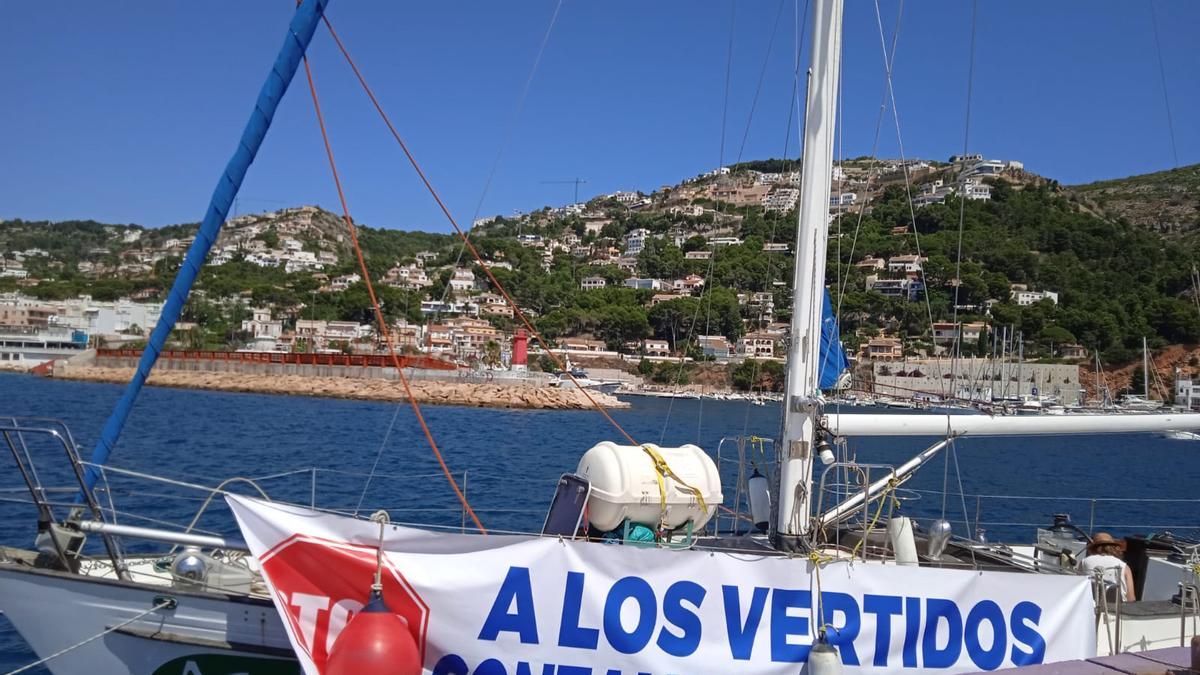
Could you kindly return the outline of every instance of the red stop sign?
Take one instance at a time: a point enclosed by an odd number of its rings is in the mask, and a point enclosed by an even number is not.
[[[294,534],[265,555],[261,569],[276,591],[275,605],[281,608],[299,645],[322,673],[331,648],[339,634],[356,612],[367,603],[376,568],[376,548],[326,540]],[[428,607],[404,577],[385,557],[382,570],[383,597],[389,609],[406,621],[423,663],[428,621]]]

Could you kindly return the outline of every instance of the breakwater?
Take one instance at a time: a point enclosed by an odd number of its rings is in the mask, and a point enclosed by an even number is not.
[[[148,384],[156,386],[252,393],[291,395],[400,402],[406,400],[405,391],[399,382],[391,379],[277,374],[259,374],[222,371],[156,370],[150,374]],[[592,405],[584,393],[574,389],[561,389],[545,386],[527,386],[505,383],[418,379],[410,382],[414,398],[422,404],[524,409],[575,410],[591,409]],[[95,382],[126,383],[133,376],[134,368],[124,368],[59,365],[52,373],[53,378]],[[602,405],[612,408],[626,408],[630,405],[610,395],[593,392],[590,396]]]

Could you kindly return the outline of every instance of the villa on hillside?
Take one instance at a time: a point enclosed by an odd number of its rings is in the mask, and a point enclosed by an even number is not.
[[[861,349],[860,354],[863,359],[891,361],[895,360],[899,360],[903,358],[903,352],[902,343],[899,338],[889,337],[876,337],[869,340],[865,343]]]
[[[747,358],[774,358],[776,346],[780,339],[779,335],[764,331],[755,331],[745,335],[738,341],[737,354]]]
[[[655,358],[670,357],[670,350],[668,341],[656,339],[644,339],[641,346],[645,356]]]

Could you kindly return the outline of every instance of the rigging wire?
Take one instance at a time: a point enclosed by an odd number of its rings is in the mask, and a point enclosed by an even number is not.
[[[885,79],[879,107],[879,113],[876,120],[871,155],[871,163],[868,167],[867,180],[865,190],[869,195],[871,190],[871,181],[875,176],[874,170],[878,164],[878,149],[881,137],[882,123],[887,110],[888,86]],[[846,274],[842,277],[846,282],[839,288],[838,303],[835,314],[840,320],[841,305],[850,277],[850,270],[856,250],[858,238],[865,213],[865,208],[859,210],[847,260]],[[885,55],[885,76],[895,58],[895,53],[898,42],[898,35],[903,3],[900,3],[889,54]],[[882,33],[882,19],[878,0],[875,0],[875,8],[876,18]]]
[[[1161,44],[1159,34],[1156,8],[1154,0],[1150,0],[1151,21],[1163,94],[1171,146],[1175,168],[1179,168],[1179,162],[1173,121]]]
[[[904,147],[898,108],[895,95],[893,78],[894,68],[894,57],[888,60],[886,43],[881,22],[879,28],[881,47],[887,61],[886,74],[887,90],[895,126],[909,214],[910,225],[918,258],[923,257],[920,241],[920,236],[916,223],[912,192],[911,178]],[[925,275],[924,265],[919,273],[922,283],[922,291],[927,317],[931,331],[934,322],[929,290]],[[941,360],[934,348],[934,362],[939,380],[943,381]],[[900,24],[898,20],[893,40],[898,39]],[[943,398],[947,392],[943,387]],[[900,3],[902,9],[903,0]]]
[[[309,60],[305,56],[304,63],[306,76],[331,173],[342,209],[342,213],[374,312],[380,334],[384,339],[388,352],[416,418],[446,478],[463,507],[479,531],[486,536],[487,531],[469,503],[450,470],[429,428],[413,393],[408,378],[405,374],[394,345],[393,340],[374,288],[357,235],[357,229],[351,217],[320,105]]]
[[[721,183],[725,161],[725,148],[727,129],[728,109],[736,16],[736,0],[730,0],[729,32],[727,46],[719,147],[719,159],[714,182]],[[706,295],[711,309],[711,291],[708,286],[712,282],[718,246],[711,242],[709,262],[706,274],[705,288],[697,304],[688,332],[687,344],[691,344]],[[682,380],[686,365],[686,348],[680,356],[675,381],[661,428],[659,442],[664,443],[676,399],[682,385]],[[697,429],[698,443],[703,416],[703,396],[699,400]],[[673,346],[678,350],[678,340]]]
[[[1192,296],[1198,312],[1200,312],[1200,270],[1194,262],[1191,270],[1192,286]]]
[[[843,242],[843,218],[845,211],[841,198],[847,182],[844,173],[844,136],[845,116],[844,112],[845,94],[844,80],[845,70],[839,67],[838,95],[836,103],[838,107],[836,116],[835,137],[837,145],[836,156],[836,166],[840,174],[837,184],[838,201],[835,213],[836,224],[835,273],[834,287],[842,287],[840,262]],[[834,352],[831,350],[821,354],[818,369],[818,385],[820,380],[820,373],[829,364]],[[822,313],[822,333],[824,329],[824,297],[821,301]],[[835,327],[840,324],[840,314],[834,314]],[[837,410],[840,414],[841,406],[840,397],[838,397]],[[840,327],[837,349],[844,349],[840,343]],[[818,263],[827,268],[827,260]],[[826,281],[825,292],[828,293],[828,281]]]
[[[715,271],[715,264],[718,248],[713,242],[710,246],[710,253],[705,282],[705,290],[702,291],[688,329],[688,338],[684,345],[690,345],[698,324],[699,317],[703,308],[705,298],[709,301],[709,315],[711,311],[711,304],[712,292],[708,287],[712,282]],[[669,399],[659,439],[660,444],[664,443],[666,434],[673,410],[674,402],[682,387],[682,380],[686,365],[686,348],[679,358],[679,365],[672,391],[672,395]],[[699,443],[700,427],[703,417],[703,397],[699,401],[697,428],[697,443]],[[706,333],[708,332],[707,325],[708,314],[706,317]],[[697,345],[702,351],[702,347],[697,339]],[[678,348],[678,340],[674,346]]]
[[[380,461],[390,439],[400,413],[403,407],[403,403],[401,402],[396,405],[391,419],[383,437],[369,473],[367,476],[354,511],[354,515],[357,516],[362,507],[371,484],[376,474]]]
[[[788,118],[786,123],[782,155],[784,162],[782,169],[786,170],[790,167],[787,162],[788,150],[790,145],[792,125],[798,111],[798,90],[801,56],[804,45],[804,35],[803,28],[807,21],[810,0],[805,0],[803,14],[800,13],[798,0],[793,1],[793,17],[794,31],[793,40],[795,47],[792,88],[788,100]],[[758,382],[762,364],[755,358],[751,373],[749,392],[752,398]],[[773,267],[774,256],[767,256],[764,289],[770,289],[775,271]],[[755,401],[751,398],[746,400],[743,421],[742,436],[748,433],[750,414]],[[775,242],[777,230],[783,214],[777,212],[771,222],[771,227],[767,241],[771,244]],[[803,137],[797,137],[798,148],[802,153]],[[761,323],[762,312],[760,309],[759,319]]]
[[[952,310],[952,322],[955,332],[952,344],[950,373],[952,386],[956,383],[955,375],[957,361],[956,354],[961,351],[963,339],[962,330],[958,323],[958,310],[962,280],[961,273],[966,197],[966,174],[965,167],[959,178],[959,200],[960,206],[957,239],[957,252],[955,272],[954,300]],[[975,59],[976,33],[978,5],[978,0],[973,0],[970,21],[970,37],[968,59],[968,71],[964,120],[963,156],[967,156],[969,143]]]
[[[866,210],[865,205],[858,211],[849,252],[846,259],[846,273],[841,275],[840,256],[841,245],[839,232],[839,260],[838,270],[842,281],[839,285],[834,312],[835,320],[840,326],[842,307],[850,277],[850,269],[853,263],[858,240]],[[864,189],[866,194],[870,195],[872,181],[875,176],[875,170],[878,164],[878,150],[881,137],[882,123],[887,110],[888,90],[887,80],[885,80],[875,126],[871,154],[871,161],[868,166],[866,183]],[[894,60],[898,42],[899,28],[903,10],[903,2],[899,2],[895,26],[889,54],[885,52],[885,76],[889,71]],[[882,35],[882,18],[878,0],[874,0],[876,19]],[[833,429],[835,435],[838,429]]]
[[[727,45],[727,54],[724,84],[724,98],[722,110],[719,157],[720,161],[718,165],[718,179],[721,174],[720,169],[724,166],[729,94],[730,86],[736,17],[736,0],[731,0],[730,5],[729,35]]]
[[[772,29],[766,48],[755,91],[751,102],[751,106],[735,164],[740,163],[747,143],[758,101],[762,88],[780,21],[786,0],[780,0]]]
[[[949,457],[952,457],[954,462],[955,474],[957,481],[960,500],[963,513],[964,523],[964,527],[970,528],[970,524],[960,466],[957,455],[957,446],[954,438],[949,438]],[[973,566],[977,564],[974,547],[972,545],[970,552]],[[976,527],[977,531],[974,536],[980,535],[978,517],[976,520]],[[968,530],[968,538],[972,538],[972,533]]]
[[[725,146],[727,130],[727,122],[736,18],[736,0],[730,0],[730,22],[725,75],[717,182],[721,180],[725,157]],[[713,242],[705,285],[705,289],[698,303],[689,340],[690,344],[699,315],[703,308],[706,296],[708,301],[708,309],[705,313],[705,336],[709,333],[712,308],[712,290],[710,286],[715,270],[715,262],[717,255],[717,246]],[[704,400],[702,395],[698,400],[696,443],[701,444]],[[680,385],[686,362],[685,355],[681,358],[676,384],[676,390]],[[669,420],[671,406],[676,398],[672,396],[666,419]],[[703,348],[697,338],[697,347],[702,355]],[[666,423],[664,420],[663,434],[665,437]],[[750,115],[753,116],[753,105]],[[739,161],[741,151],[739,148]],[[768,45],[768,56],[770,50]]]
[[[510,145],[533,82],[558,19],[563,1],[558,0],[543,36],[530,70],[511,113],[500,145],[494,157],[472,216],[467,232],[469,236],[482,211],[484,203],[504,155]],[[442,292],[441,303],[434,313],[434,321],[436,321],[452,289],[448,282]],[[466,245],[459,247],[453,268],[457,269],[466,250]]]
[[[481,212],[486,198],[505,152],[511,144],[512,137],[524,107],[529,92],[556,23],[562,6],[562,0],[558,0],[545,31],[529,73],[510,116],[504,136],[493,159],[471,219],[472,226],[468,230],[468,237]],[[398,402],[373,462],[371,472],[367,477],[354,512],[356,516],[361,508],[396,424],[399,413],[403,406],[403,402]],[[439,304],[435,309],[430,324],[436,323],[453,287],[448,281],[444,286]],[[457,269],[466,250],[466,245],[459,247],[452,269]],[[407,315],[413,294],[409,293],[405,295],[405,314]]]
[[[539,342],[545,352],[560,370],[564,371],[569,379],[597,411],[632,445],[639,445],[634,439],[615,419],[604,405],[593,397],[564,366],[562,362],[534,327],[503,285],[497,279],[465,232],[460,226],[436,190],[405,142],[396,129],[327,17],[323,17],[324,22],[339,49],[377,112],[427,190],[457,234],[491,282],[513,309],[515,314],[522,323]],[[456,490],[458,485],[447,474]]]

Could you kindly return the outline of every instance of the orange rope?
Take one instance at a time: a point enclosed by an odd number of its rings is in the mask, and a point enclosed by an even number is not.
[[[389,354],[417,420],[443,472],[465,510],[479,531],[486,535],[487,531],[475,513],[453,476],[425,420],[401,365],[373,286],[357,236],[356,228],[351,218],[319,102],[310,65],[306,56],[304,62],[306,75],[329,164],[343,212],[343,218],[348,229],[362,275],[369,295],[380,332],[386,343]]]
[[[507,291],[496,278],[465,232],[461,229],[399,134],[332,26],[327,17],[323,17],[324,22],[336,43],[370,100],[429,192],[453,228],[492,283],[513,309],[518,318],[539,342],[556,366],[563,371],[596,409],[633,445],[639,445],[634,439],[612,416],[608,409],[583,388],[549,347],[547,342],[533,326]]]

